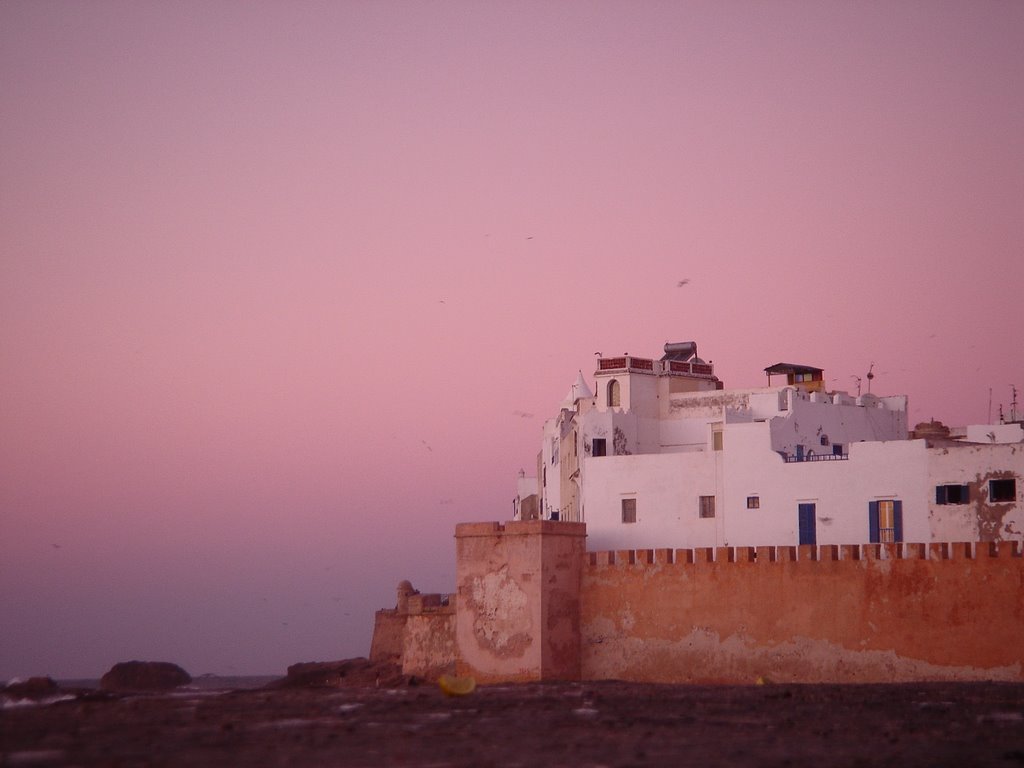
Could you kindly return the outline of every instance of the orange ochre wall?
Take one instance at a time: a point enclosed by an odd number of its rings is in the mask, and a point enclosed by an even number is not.
[[[471,675],[481,682],[494,682],[580,679],[579,630],[580,580],[585,557],[585,528],[584,524],[537,520],[500,523],[469,523],[456,526],[456,569],[457,589],[455,635],[458,673]]]
[[[405,634],[405,666],[427,669],[451,665],[483,682],[616,679],[657,682],[721,683],[790,682],[888,682],[918,680],[1024,680],[1024,561],[1020,543],[1003,542],[735,548],[585,552],[585,524],[542,521],[461,524],[456,528],[457,592],[453,615]]]
[[[720,548],[716,550],[653,550],[589,553],[582,568],[580,596],[581,678],[668,682],[881,682],[952,679],[1024,680],[1024,559],[1018,545],[1004,543],[800,547]]]

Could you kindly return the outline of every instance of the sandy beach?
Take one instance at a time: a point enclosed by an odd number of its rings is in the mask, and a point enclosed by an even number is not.
[[[33,703],[6,700],[0,716],[0,765],[7,766],[432,766],[642,766],[665,765],[737,766],[793,766],[815,764],[834,766],[1024,766],[1024,684],[982,684],[675,686],[604,682],[485,686],[464,697],[445,697],[434,684],[408,684],[393,688],[360,687],[236,690],[205,690],[195,687],[157,694],[114,694],[97,691],[67,692]]]

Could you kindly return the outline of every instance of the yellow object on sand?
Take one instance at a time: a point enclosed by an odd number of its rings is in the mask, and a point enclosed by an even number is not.
[[[438,683],[441,690],[446,696],[460,696],[467,695],[473,692],[476,686],[475,679],[471,676],[461,677],[446,675],[441,675],[438,679]]]

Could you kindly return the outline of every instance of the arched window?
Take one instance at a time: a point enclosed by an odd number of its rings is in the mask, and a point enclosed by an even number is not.
[[[618,381],[613,379],[607,384],[607,402],[609,407],[620,407],[620,385]]]

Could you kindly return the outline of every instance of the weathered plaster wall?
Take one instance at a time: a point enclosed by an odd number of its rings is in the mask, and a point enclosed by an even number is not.
[[[454,595],[442,594],[421,594],[406,580],[398,584],[396,608],[376,611],[370,654],[370,661],[396,663],[401,666],[404,674],[432,677],[454,669],[456,600]]]
[[[904,440],[908,437],[906,410],[894,410],[884,407],[883,402],[876,398],[868,401],[869,405],[847,405],[834,403],[832,398],[822,393],[810,393],[797,392],[792,396],[788,412],[771,420],[771,449],[795,455],[797,445],[802,445],[805,451],[815,454],[832,454],[832,444],[848,445],[860,441]],[[821,437],[827,438],[827,445],[822,445]],[[859,399],[865,401],[866,396]]]
[[[454,671],[456,659],[455,638],[455,628],[456,614],[455,606],[451,605],[439,610],[408,616],[403,638],[403,647],[402,670],[404,674],[433,678],[441,674]]]
[[[369,659],[375,662],[392,662],[401,664],[403,649],[403,636],[406,620],[406,615],[394,609],[383,609],[376,612]]]
[[[952,444],[928,449],[928,469],[927,496],[929,521],[934,541],[976,540],[981,541],[1024,541],[1024,444]],[[967,485],[969,489],[969,500],[967,504],[936,504],[935,486],[952,484]],[[1002,478],[1016,479],[1017,495],[1013,502],[992,502],[989,496],[989,481]]]
[[[578,598],[582,563],[585,553],[585,526],[578,523],[539,521],[513,521],[503,525],[496,523],[460,524],[456,529],[457,614],[455,632],[458,672],[475,676],[479,682],[551,679],[579,679],[579,649]]]
[[[902,680],[975,679],[1024,680],[1024,561],[1018,546],[978,544],[975,555],[970,544],[840,547],[721,548],[717,550],[664,550],[593,553],[583,571],[581,594],[582,672],[583,679],[625,679],[638,681],[751,683],[761,676],[778,681],[890,682]]]
[[[659,416],[663,419],[687,419],[710,420],[720,419],[726,408],[743,409],[750,407],[751,390],[717,390],[705,392],[688,393],[663,399]]]

